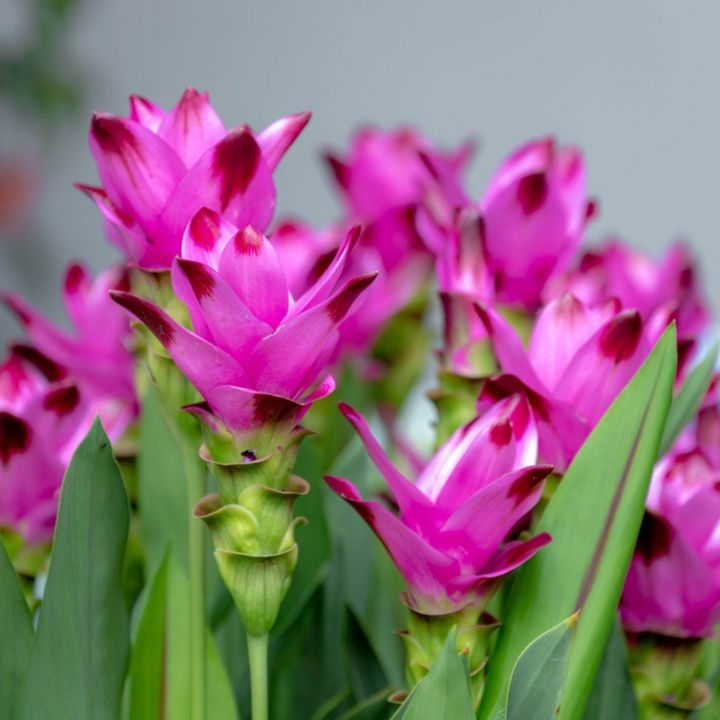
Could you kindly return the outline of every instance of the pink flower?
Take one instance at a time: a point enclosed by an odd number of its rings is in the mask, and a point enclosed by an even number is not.
[[[485,243],[489,261],[495,273],[498,302],[534,310],[540,306],[542,289],[551,277],[563,271],[571,261],[580,244],[586,222],[595,207],[587,203],[584,164],[579,150],[574,147],[556,148],[553,137],[528,143],[513,153],[497,170],[478,205],[485,222]]]
[[[227,131],[206,96],[189,87],[177,105],[168,113],[149,101],[131,96],[129,119],[97,112],[93,117],[90,130],[90,147],[97,164],[102,187],[78,186],[95,201],[103,215],[105,230],[112,242],[123,251],[131,262],[145,269],[168,269],[179,252],[185,227],[201,207],[212,209],[240,228],[250,224],[262,231],[270,224],[274,210],[276,193],[271,173],[309,119],[309,112],[282,118],[256,136],[245,124]]]
[[[547,305],[538,316],[526,351],[519,336],[500,314],[489,308],[477,307],[504,375],[486,381],[479,403],[479,411],[506,395],[524,390],[531,404],[538,426],[541,459],[554,465],[557,471],[564,472],[579,448],[615,398],[633,376],[649,353],[653,344],[638,312],[634,310],[619,312],[619,303],[612,301],[591,308],[569,294]]]
[[[73,333],[68,333],[56,327],[26,301],[16,294],[5,294],[3,299],[22,324],[35,347],[56,363],[64,367],[77,385],[91,408],[91,412],[99,414],[105,430],[112,440],[118,439],[138,414],[139,408],[134,387],[134,360],[128,346],[132,335],[126,315],[109,299],[109,290],[128,288],[126,271],[116,268],[106,270],[94,280],[83,266],[76,264],[68,267],[63,288],[63,301],[73,327]]]
[[[663,329],[670,318],[676,320],[681,364],[692,356],[698,336],[710,326],[711,313],[696,277],[695,268],[687,248],[681,243],[674,244],[661,260],[655,260],[631,248],[619,240],[611,240],[598,250],[585,253],[576,268],[554,279],[545,291],[545,298],[557,297],[566,292],[571,292],[585,303],[595,304],[612,297],[617,298],[625,309],[637,309],[645,322]]]
[[[261,233],[249,226],[240,231],[215,211],[203,208],[191,219],[182,242],[182,255],[173,263],[172,280],[175,293],[188,307],[194,333],[183,327],[158,307],[126,292],[111,292],[114,299],[143,322],[163,345],[172,359],[207,401],[214,414],[232,431],[238,432],[264,425],[269,411],[296,414],[313,401],[331,392],[335,383],[329,375],[312,390],[328,365],[338,339],[338,325],[352,311],[375,275],[370,273],[341,283],[341,277],[359,231],[349,233],[333,260],[314,284],[295,301],[289,293],[286,277],[273,246]]]
[[[720,472],[712,453],[708,455],[702,439],[700,424],[696,423],[695,427],[684,431],[671,451],[658,462],[653,473],[646,514],[624,588],[620,607],[625,628],[633,632],[651,632],[674,637],[709,637],[720,617]],[[713,407],[713,411],[717,423],[717,410]]]
[[[13,347],[10,357],[0,366],[0,527],[8,528],[22,537],[28,544],[51,541],[56,517],[59,493],[65,470],[74,451],[90,427],[94,414],[65,369],[32,348],[18,345]]]
[[[382,541],[407,583],[409,606],[424,614],[442,614],[487,600],[506,574],[525,561],[551,539],[545,532],[527,541],[507,540],[518,524],[539,500],[545,478],[553,468],[549,466],[536,466],[537,434],[527,403],[521,396],[500,402],[484,416],[459,429],[437,453],[414,483],[403,476],[392,464],[370,432],[365,420],[350,407],[341,404],[341,410],[354,426],[374,463],[385,479],[399,510],[398,517],[376,501],[364,501],[355,487],[344,478],[325,477],[332,489],[355,508]]]

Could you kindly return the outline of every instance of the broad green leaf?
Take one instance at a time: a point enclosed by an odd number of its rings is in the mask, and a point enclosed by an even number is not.
[[[3,544],[0,539],[0,616],[0,717],[9,720],[19,717],[20,694],[28,656],[33,637],[32,622],[19,580]]]
[[[176,556],[183,568],[189,568],[188,543],[188,525],[190,517],[182,456],[174,440],[166,428],[158,409],[155,391],[150,386],[144,400],[140,428],[140,451],[138,459],[138,488],[141,526],[146,559],[146,576],[153,576],[163,560],[169,542]]]
[[[414,690],[394,717],[404,720],[427,720],[431,718],[444,718],[456,720],[471,720],[475,717],[471,701],[467,663],[461,659],[456,650],[455,629],[449,633],[442,650],[432,665],[428,674]]]
[[[478,717],[495,719],[504,716],[509,678],[520,654],[532,640],[578,610],[582,610],[571,655],[560,718],[575,718],[582,715],[611,627],[643,514],[647,489],[671,401],[676,361],[675,332],[672,326],[663,335],[650,355],[631,381],[614,402],[581,449],[561,482],[540,523],[539,530],[549,532],[554,540],[520,569],[509,599],[507,610],[489,666],[488,676]]]
[[[538,637],[520,655],[510,681],[507,705],[507,720],[555,720],[560,708],[570,652],[578,620],[578,612]]]
[[[127,539],[129,512],[127,495],[106,434],[97,418],[89,433],[77,449],[66,474],[62,488],[51,563],[34,642],[30,652],[23,698],[23,719],[28,720],[45,720],[49,718],[92,718],[96,720],[118,717],[130,647],[129,624],[120,584],[122,563]]]
[[[718,355],[718,346],[716,343],[701,363],[696,366],[686,379],[677,395],[673,401],[667,419],[658,456],[664,455],[670,449],[684,427],[690,422],[697,412],[708,388]]]
[[[628,653],[619,617],[616,617],[603,655],[600,667],[596,676],[583,720],[639,720],[639,713],[630,675]]]
[[[346,612],[345,630],[343,640],[348,680],[356,704],[370,697],[388,686],[388,682],[368,639],[366,634],[352,610],[348,608]]]
[[[381,690],[350,709],[339,716],[338,720],[389,720],[393,715],[396,707],[387,700],[393,689],[389,686]]]

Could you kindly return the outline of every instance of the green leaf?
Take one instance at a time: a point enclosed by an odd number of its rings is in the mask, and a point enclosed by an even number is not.
[[[24,691],[23,719],[28,720],[55,718],[92,718],[96,720],[118,717],[130,646],[128,619],[121,588],[121,572],[128,531],[129,515],[127,495],[107,437],[97,418],[88,434],[76,451],[66,474],[62,489],[50,568],[36,634],[30,653]]]
[[[0,717],[11,720],[19,717],[20,694],[28,656],[33,637],[33,627],[28,607],[24,597],[21,585],[3,544],[0,539],[0,618]]]
[[[686,379],[677,395],[673,401],[667,419],[658,456],[664,455],[670,449],[684,427],[690,422],[697,412],[708,389],[718,354],[718,346],[716,343],[702,361],[693,370]]]
[[[455,630],[453,629],[449,634],[442,650],[429,670],[428,674],[414,690],[394,717],[404,720],[427,720],[431,718],[446,718],[456,720],[471,720],[475,717],[471,701],[467,663],[462,661],[455,648]]]
[[[187,624],[189,616],[188,579],[172,551],[168,550],[163,561],[146,589],[146,593],[139,609],[130,667],[129,717],[133,720],[156,720],[164,718],[175,720],[190,719],[190,687],[187,679],[189,671],[189,637]],[[232,691],[225,669],[209,633],[207,647],[208,716],[214,720],[236,720],[238,716]]]
[[[539,530],[549,532],[554,540],[521,568],[511,592],[507,610],[489,666],[488,676],[478,717],[495,719],[504,716],[509,679],[519,656],[529,642],[576,611],[582,609],[571,657],[560,717],[574,718],[582,715],[610,630],[643,515],[647,489],[671,401],[676,361],[675,331],[673,326],[665,332],[644,364],[614,402],[581,449],[561,482],[540,523]]]
[[[351,609],[347,607],[345,620],[344,647],[348,679],[356,704],[364,700],[387,687],[388,682],[367,636],[360,623]]]
[[[630,675],[628,654],[619,617],[616,617],[603,656],[600,667],[596,676],[583,720],[639,720],[639,712]]]
[[[141,527],[146,559],[146,576],[152,577],[164,559],[167,546],[171,543],[176,557],[184,569],[189,567],[188,547],[189,543],[188,526],[190,519],[182,455],[172,437],[166,428],[159,411],[154,389],[149,387],[144,400],[139,435],[140,452],[138,458],[138,487]]]
[[[578,620],[578,612],[536,638],[520,655],[510,680],[507,707],[507,720],[555,720],[560,708],[570,652]]]

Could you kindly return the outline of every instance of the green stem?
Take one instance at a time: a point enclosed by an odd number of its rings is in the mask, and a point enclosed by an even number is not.
[[[205,542],[206,530],[202,521],[190,516],[189,521],[189,570],[190,592],[190,662],[191,718],[195,720],[206,720],[206,622],[205,599]],[[197,450],[194,451],[184,443],[184,460],[189,508],[191,512],[197,502],[206,492],[207,471],[205,463],[197,455]]]
[[[259,635],[248,634],[246,635],[249,660],[251,687],[252,720],[268,720],[268,648],[269,634]]]

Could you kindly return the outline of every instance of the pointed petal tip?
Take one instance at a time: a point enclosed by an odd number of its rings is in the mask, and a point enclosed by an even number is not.
[[[167,348],[173,344],[175,329],[169,317],[161,310],[151,303],[144,300],[127,292],[112,289],[109,294],[114,301],[133,315],[148,328],[163,346]]]
[[[208,270],[206,266],[199,262],[179,257],[175,257],[175,261],[183,274],[187,279],[195,296],[199,301],[206,297],[212,296],[216,284],[215,280]]]

